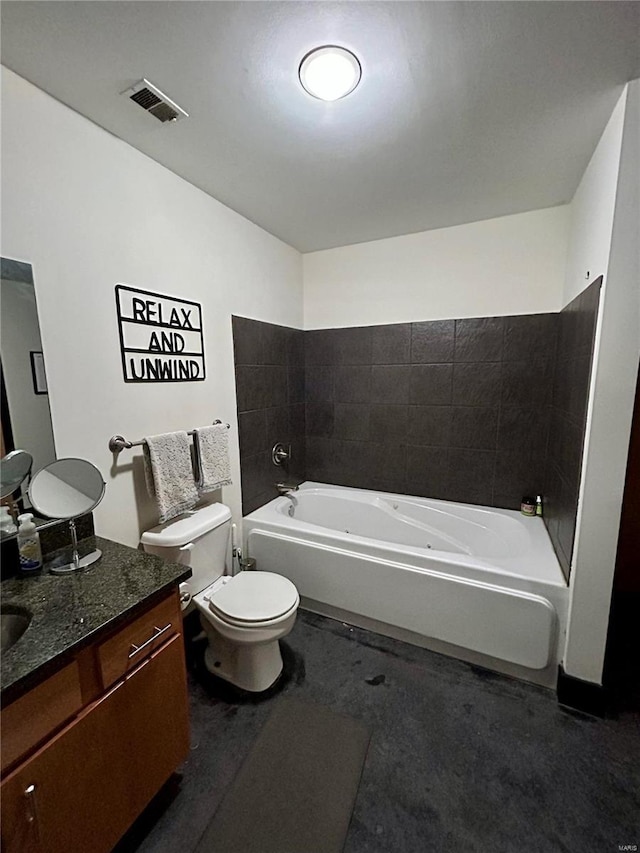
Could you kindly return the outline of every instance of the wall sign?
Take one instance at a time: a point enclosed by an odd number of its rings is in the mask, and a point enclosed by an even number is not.
[[[171,382],[200,381],[205,379],[205,365],[201,307],[199,303],[175,298],[118,284],[115,288],[124,382]]]

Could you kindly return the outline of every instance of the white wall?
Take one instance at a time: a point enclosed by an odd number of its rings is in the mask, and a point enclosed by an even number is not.
[[[304,255],[304,285],[305,329],[436,319],[507,315],[558,311],[562,307],[568,222],[567,205],[462,225],[321,251]]]
[[[577,275],[566,283],[569,296],[578,285],[580,269],[590,264],[595,275],[604,273],[583,463],[583,474],[573,559],[569,624],[564,658],[564,670],[574,677],[601,684],[613,580],[640,347],[640,259],[638,251],[638,226],[640,219],[640,80],[628,84],[572,203],[572,237],[568,275]]]
[[[610,118],[569,207],[569,233],[566,272],[563,294],[563,306],[567,304],[599,276],[605,274],[608,265],[611,240],[625,108],[625,93],[622,94]]]
[[[97,464],[107,482],[106,497],[96,512],[97,532],[124,543],[137,546],[140,530],[154,521],[154,507],[146,494],[140,464],[140,450],[123,451],[115,464],[106,443],[115,432],[135,440],[144,435],[204,425],[218,417],[231,423],[232,486],[223,489],[223,499],[240,519],[240,478],[231,325],[232,312],[299,328],[302,324],[302,265],[299,253],[9,71],[2,69],[2,255],[32,262],[58,456],[79,455]],[[125,384],[122,375],[114,291],[117,282],[203,303],[207,380],[172,384]],[[171,133],[171,126],[155,131]]]

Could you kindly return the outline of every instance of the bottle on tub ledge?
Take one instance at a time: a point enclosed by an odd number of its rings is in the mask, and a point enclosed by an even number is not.
[[[520,509],[521,513],[526,516],[535,516],[537,512],[536,500],[532,497],[528,496],[523,496],[521,501],[521,505]]]
[[[542,517],[543,513],[543,499],[542,495],[536,495],[536,516]]]

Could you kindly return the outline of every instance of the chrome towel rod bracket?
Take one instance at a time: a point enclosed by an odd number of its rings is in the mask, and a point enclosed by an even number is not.
[[[109,439],[108,447],[111,452],[116,454],[125,449],[129,449],[135,446],[141,446],[145,443],[144,439],[132,442],[127,440],[121,435],[114,435]],[[191,430],[186,434],[191,435],[195,434],[195,430]],[[214,421],[214,425],[219,424],[223,422],[219,420]],[[228,430],[230,427],[230,423],[224,424]]]

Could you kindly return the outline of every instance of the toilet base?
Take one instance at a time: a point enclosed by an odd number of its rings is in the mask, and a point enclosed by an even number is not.
[[[205,628],[208,639],[208,643],[204,657],[205,666],[209,672],[244,690],[252,692],[261,692],[272,686],[282,672],[283,664],[278,639],[266,643],[241,645],[229,642],[208,624]]]

